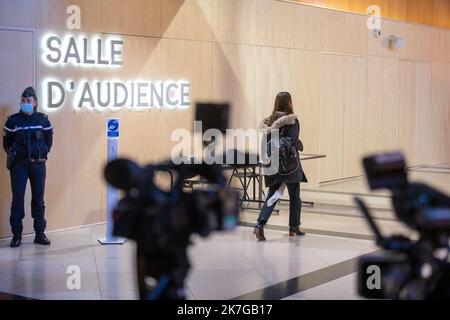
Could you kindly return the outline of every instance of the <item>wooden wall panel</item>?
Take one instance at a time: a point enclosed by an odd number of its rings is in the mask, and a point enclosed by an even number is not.
[[[401,148],[406,150],[411,163],[436,163],[450,158],[448,139],[450,68],[450,31],[406,23],[383,20],[383,36],[376,40],[367,29],[365,16],[273,0],[101,0],[97,1],[75,0],[25,0],[13,1],[0,1],[0,25],[12,26],[19,23],[26,27],[35,27],[37,51],[21,46],[27,39],[19,37],[17,47],[6,33],[0,33],[0,48],[8,48],[0,62],[3,74],[11,75],[20,65],[3,61],[23,55],[37,61],[37,88],[42,94],[41,81],[48,76],[64,79],[188,79],[192,84],[191,101],[229,101],[233,104],[232,127],[252,128],[272,112],[274,97],[280,91],[290,91],[293,97],[294,108],[301,121],[301,136],[307,153],[325,153],[327,159],[303,163],[311,183],[352,176],[360,173],[360,157],[366,153]],[[113,114],[119,116],[122,122],[121,155],[131,157],[142,164],[167,158],[175,142],[170,141],[171,132],[177,128],[192,128],[193,108],[178,110],[156,109],[144,112],[123,110],[118,113],[74,112],[68,104],[63,110],[49,115],[55,127],[55,145],[49,163],[47,202],[50,229],[70,227],[104,220],[105,183],[100,175],[106,160],[105,119]],[[48,29],[65,34],[66,6],[78,3],[82,8],[82,33],[89,35],[104,33],[119,34],[126,42],[123,59],[127,62],[121,69],[47,68],[40,60],[39,39]],[[24,86],[24,77],[8,77],[7,96],[0,95],[2,118],[6,117],[17,100],[11,93],[18,95]],[[393,52],[387,51],[382,42],[391,34],[406,38],[406,47]],[[8,225],[10,197],[2,178],[1,202],[2,225]],[[382,9],[406,16],[405,1],[381,1]],[[28,6],[35,6],[35,16],[25,19],[16,15]],[[365,2],[345,1],[347,6],[356,9]],[[81,141],[68,150],[71,141]],[[0,236],[5,236],[8,228],[2,228]],[[38,52],[35,57],[28,52]]]
[[[321,33],[322,49],[327,52],[342,52],[344,51],[349,52],[350,48],[346,47],[347,42],[346,40],[348,36],[346,28],[346,15],[343,15],[338,12],[330,11],[325,11],[323,14],[323,20],[322,26],[320,30]]]
[[[166,79],[184,80],[188,79],[192,83],[191,92],[191,101],[202,100],[207,100],[212,98],[212,56],[213,44],[205,42],[194,42],[183,40],[161,39],[161,62],[162,76]]]
[[[450,52],[448,51],[449,45],[449,37],[450,31],[428,27],[422,26],[418,26],[418,36],[417,59],[421,60],[430,61],[437,61],[444,62],[450,60]]]
[[[214,10],[213,17],[213,25],[214,37],[216,41],[230,43],[235,43],[251,45],[255,44],[257,31],[256,26],[256,4],[259,0],[215,0],[213,3]]]
[[[366,119],[366,152],[370,153],[396,149],[400,147],[398,141],[397,126],[399,114],[398,111],[399,98],[398,94],[399,90],[399,61],[393,58],[368,57],[368,82],[367,107],[365,115]]]
[[[435,61],[443,62],[448,61],[449,56],[447,50],[447,41],[448,35],[450,31],[446,30],[438,29],[434,29],[433,31],[432,44],[433,51],[432,52],[432,60]]]
[[[419,60],[431,61],[433,57],[433,50],[436,45],[433,41],[435,37],[434,36],[435,32],[432,28],[423,26],[417,26],[417,53],[416,58]]]
[[[304,0],[300,1],[294,0],[291,2],[300,2],[305,4],[317,6],[321,6],[326,7],[326,0]]]
[[[416,134],[420,134],[416,129],[416,116],[417,112],[416,93],[417,88],[416,83],[417,79],[416,62],[401,60],[399,64],[400,75],[399,76],[399,117],[397,118],[398,122],[396,126],[398,131],[398,143],[402,148],[409,162],[409,165],[415,165],[415,150],[414,146],[416,139]]]
[[[49,230],[93,223],[100,221],[105,217],[102,207],[102,190],[103,180],[101,176],[102,169],[106,162],[105,114],[85,110],[75,111],[72,99],[68,96],[61,110],[47,114],[54,128],[54,144],[47,163],[46,203],[46,212]],[[111,75],[107,69],[81,69],[72,67],[62,68],[58,67],[49,69],[42,61],[38,60],[37,71],[38,82],[36,88],[39,96],[43,97],[44,88],[42,81],[50,75],[53,79],[62,81],[68,79],[77,82],[86,78],[111,79]],[[37,38],[41,37],[44,33],[38,33]],[[46,102],[41,99],[42,104]]]
[[[343,177],[352,177],[362,174],[360,163],[361,157],[364,153],[366,148],[366,122],[365,115],[367,100],[367,57],[363,56],[349,56],[344,58],[344,64],[345,68],[344,77],[344,97],[343,120],[343,143],[342,147],[343,161]]]
[[[270,115],[273,109],[274,100],[277,93],[283,91],[289,91],[294,96],[297,90],[297,84],[293,81],[296,73],[292,72],[293,60],[292,50],[282,48],[256,47],[256,104],[263,117]]]
[[[325,14],[324,10],[319,8],[311,7],[305,7],[301,10],[295,10],[294,33],[294,45],[296,49],[312,50],[321,51],[323,47],[321,34],[322,26],[322,20]]]
[[[298,88],[298,94],[295,98],[294,110],[299,116],[301,120],[301,134],[303,139],[309,142],[304,144],[305,152],[312,153],[318,152],[319,133],[320,119],[320,100],[321,94],[320,90],[321,60],[321,53],[297,50],[294,53],[294,65],[293,70],[295,78],[295,83]]]
[[[256,95],[256,61],[255,63],[256,49],[252,46],[246,46],[231,44],[215,44],[213,55],[213,99],[217,101],[227,101],[231,104],[232,110],[232,114],[231,127],[247,129],[257,127],[263,116],[260,107],[256,105],[255,101]]]
[[[167,155],[167,151],[165,145],[169,140],[161,134],[166,122],[165,117],[166,113],[159,109],[152,109],[143,112],[139,112],[132,110],[123,110],[118,114],[121,118],[121,125],[124,133],[121,139],[120,155],[130,157],[142,164],[159,160]],[[146,80],[157,79],[162,79],[161,56],[161,43],[159,39],[149,38],[145,38],[125,37],[127,49],[124,53],[124,61],[134,61],[134,63],[126,63],[120,72],[121,78],[128,79],[142,79]],[[152,130],[140,130],[137,128],[152,128]],[[171,113],[168,109],[163,111]],[[165,118],[163,122],[161,118]]]
[[[444,60],[442,61],[449,62],[450,62],[450,30],[448,30],[443,32],[443,36],[445,43]]]
[[[172,131],[178,128],[192,128],[194,117],[194,110],[195,102],[202,101],[211,101],[213,96],[212,57],[213,47],[212,43],[206,42],[195,42],[183,40],[162,39],[161,42],[161,70],[163,79],[189,80],[191,84],[191,106],[187,109],[177,112],[176,110],[168,113],[163,110],[160,113],[163,118],[160,118],[163,124],[163,129],[161,133],[162,137],[170,137]],[[170,149],[178,143],[164,140],[165,145],[163,151],[154,150],[155,154],[162,155],[162,157],[166,157],[170,156]]]
[[[319,152],[328,156],[324,159],[320,159],[320,172],[319,177],[320,181],[329,181],[343,178],[343,139],[344,121],[343,117],[345,102],[345,56],[330,54],[323,54],[321,64],[321,79],[320,126]]]
[[[432,95],[431,108],[430,112],[432,125],[430,129],[433,133],[432,147],[434,158],[437,161],[448,161],[449,151],[449,145],[448,141],[450,136],[449,123],[450,89],[450,64],[444,63],[437,63],[433,62],[432,67]]]
[[[6,117],[19,111],[20,96],[24,88],[34,84],[33,63],[33,57],[27,54],[33,50],[33,33],[20,31],[6,30],[0,30],[0,61],[1,65],[0,80],[0,117],[2,122],[0,125],[2,130]],[[6,159],[5,153],[1,146],[0,157],[1,168],[0,171],[0,237],[5,236],[10,234],[9,222],[11,201],[11,192],[9,172],[4,166]],[[28,232],[32,231],[32,226],[30,208],[31,196],[30,187],[28,183],[25,200],[26,208],[26,218],[24,221],[24,232]],[[19,64],[15,63],[20,60]]]
[[[426,164],[435,162],[434,156],[435,152],[433,149],[440,147],[440,146],[434,143],[434,132],[432,131],[434,118],[431,111],[432,91],[432,67],[431,63],[420,62],[416,62],[416,88],[415,93],[416,113],[415,128],[416,132],[414,146],[415,144],[415,152],[414,159],[417,164]]]
[[[326,52],[333,52],[359,54],[367,54],[368,42],[366,20],[363,16],[351,14],[343,14],[339,12],[326,10],[323,14],[323,22],[321,28],[322,49]]]
[[[323,54],[322,59],[321,99],[320,148],[320,154],[326,154],[327,158],[320,161],[320,181],[326,181],[361,175],[360,160],[366,149],[366,121],[365,117],[367,90],[367,58],[362,56],[338,55]]]
[[[55,129],[55,146],[51,158],[48,163],[49,169],[47,198],[50,221],[49,228],[59,228],[63,226],[73,226],[97,222],[105,218],[103,201],[106,187],[101,173],[106,162],[105,120],[109,116],[117,116],[121,118],[122,134],[119,150],[121,156],[130,157],[142,164],[166,159],[170,157],[170,149],[177,143],[171,141],[171,132],[179,127],[191,129],[193,117],[193,108],[182,110],[155,109],[144,112],[140,112],[123,109],[118,113],[100,113],[83,110],[77,113],[71,110],[70,106],[66,105],[64,110],[50,115]],[[206,42],[194,42],[181,40],[123,37],[128,52],[139,52],[134,55],[124,54],[124,67],[117,72],[106,69],[69,69],[71,79],[78,81],[85,78],[109,79],[113,78],[150,80],[155,79],[189,79],[192,83],[192,100],[210,100],[212,95],[211,44]],[[67,142],[75,139],[74,134],[78,142],[76,152],[79,156],[66,152]],[[64,79],[68,69],[52,69],[52,74],[55,78]],[[48,71],[47,67],[39,64],[38,77],[42,78]],[[79,195],[83,195],[83,201],[79,202]],[[51,212],[59,214],[53,217]],[[165,52],[164,57],[160,52]]]
[[[213,2],[208,0],[173,0],[169,1],[162,1],[162,23],[163,37],[181,39],[212,41],[213,33],[212,28]]]
[[[0,4],[0,26],[9,26],[32,27],[36,27],[36,18],[35,13],[37,6],[37,2],[33,0],[2,0]]]
[[[289,48],[294,48],[294,20],[295,16],[292,4],[286,3],[281,1],[263,0],[257,0],[257,24],[256,28],[257,34],[257,40],[256,44],[265,46],[269,46]]]
[[[86,116],[68,116],[69,111],[54,113],[48,117],[54,127],[54,144],[47,163],[46,210],[49,230],[98,222],[105,218],[105,214],[102,209],[103,205],[101,199],[103,180],[101,173],[106,162],[105,124],[106,119],[104,114],[91,114],[88,121]],[[73,137],[76,131],[77,138]],[[69,149],[69,145],[74,146]]]
[[[294,75],[294,82],[297,87],[293,97],[294,111],[299,117],[300,125],[300,138],[304,145],[304,152],[307,153],[319,154],[320,116],[320,108],[321,94],[320,90],[321,62],[321,54],[317,52],[299,50],[295,50],[293,56],[293,66],[292,71]],[[315,160],[303,161],[302,165],[307,175],[309,183],[314,184],[318,184],[319,161]]]
[[[37,0],[36,13],[37,26],[42,29],[59,30],[66,30],[66,20],[67,18],[66,9],[70,4],[79,5],[81,9],[82,29],[84,32],[107,33],[115,33],[133,35],[153,36],[160,37],[164,32],[161,27],[162,23],[162,0],[130,0],[126,1],[118,0],[98,0],[94,1],[86,0]],[[177,10],[173,9],[173,14],[177,14]],[[168,19],[167,15],[164,19]]]

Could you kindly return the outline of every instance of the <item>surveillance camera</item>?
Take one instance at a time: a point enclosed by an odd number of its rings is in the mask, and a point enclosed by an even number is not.
[[[404,47],[405,43],[405,39],[400,37],[398,37],[391,35],[388,39],[389,43],[389,47],[391,50],[400,49]]]
[[[373,29],[373,35],[375,38],[379,38],[380,37],[382,32],[381,33],[381,29]]]

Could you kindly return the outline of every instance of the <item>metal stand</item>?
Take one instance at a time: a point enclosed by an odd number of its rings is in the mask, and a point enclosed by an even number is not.
[[[228,185],[229,187],[233,178],[238,178],[242,188],[239,189],[243,191],[243,196],[240,200],[240,206],[242,209],[260,211],[265,201],[263,198],[265,195],[262,189],[262,181],[263,177],[260,171],[260,164],[255,164],[242,168],[240,168],[242,171],[236,168],[233,169]],[[251,203],[255,203],[258,205],[257,208],[251,207],[244,207],[243,204],[244,202]],[[251,183],[253,190],[252,196],[250,196],[249,190]],[[279,213],[279,209],[274,209],[273,211],[277,216]],[[258,192],[257,194],[256,185],[258,185]],[[258,166],[259,171],[255,170]]]
[[[106,197],[107,203],[106,208],[107,212],[106,229],[106,237],[98,239],[99,243],[103,245],[116,244],[120,245],[126,242],[126,239],[120,238],[113,236],[113,230],[114,226],[113,219],[112,215],[114,207],[116,206],[119,199],[119,192],[120,191],[108,184]],[[116,127],[111,127],[110,120],[112,119],[107,119],[107,132],[108,130],[107,139],[107,157],[109,162],[118,158],[119,136],[119,130],[118,119],[114,119],[117,125]]]

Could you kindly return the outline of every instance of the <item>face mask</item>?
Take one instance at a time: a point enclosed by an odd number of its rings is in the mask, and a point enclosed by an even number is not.
[[[25,113],[32,113],[33,111],[33,105],[29,103],[22,103],[21,106],[21,111]]]

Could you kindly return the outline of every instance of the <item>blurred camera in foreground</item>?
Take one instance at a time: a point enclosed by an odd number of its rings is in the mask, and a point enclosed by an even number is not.
[[[418,233],[417,239],[411,239],[401,235],[383,236],[371,215],[367,207],[361,199],[355,198],[356,203],[366,219],[375,236],[377,245],[382,249],[379,253],[371,254],[360,258],[358,269],[358,293],[366,298],[391,299],[450,299],[450,265],[449,260],[450,214],[450,197],[425,184],[408,181],[405,160],[402,153],[396,152],[371,156],[364,158],[363,163],[368,184],[371,190],[386,188],[390,191],[392,204],[396,217],[411,229]]]
[[[175,165],[169,161],[164,163],[142,167],[129,160],[121,159],[109,163],[105,169],[105,179],[113,186],[124,191],[125,195],[118,203],[113,213],[114,225],[113,235],[134,240],[137,245],[137,272],[140,298],[149,300],[166,299],[176,300],[185,299],[184,284],[190,265],[186,250],[191,241],[191,235],[196,234],[206,238],[212,231],[231,230],[237,225],[239,212],[239,200],[240,196],[237,191],[227,187],[220,165],[188,164]],[[177,176],[171,191],[164,191],[154,183],[156,172],[165,172],[170,171]],[[187,191],[183,190],[185,178],[200,175],[208,181],[207,189]]]
[[[256,158],[254,154],[244,153],[234,149],[230,149],[213,157],[221,161],[210,163],[205,157],[195,158],[191,155],[179,154],[182,158],[186,157],[187,161],[178,162],[173,159],[164,162],[141,167],[132,161],[125,159],[116,160],[107,164],[104,174],[107,181],[113,186],[124,191],[124,196],[117,205],[113,213],[114,224],[113,235],[134,240],[137,244],[136,265],[140,299],[151,300],[185,300],[184,282],[190,268],[187,252],[187,248],[191,243],[191,236],[195,234],[206,238],[212,231],[231,230],[237,225],[240,208],[240,193],[229,187],[223,170],[248,165],[250,159]],[[201,122],[204,130],[212,129],[223,135],[228,127],[230,108],[228,104],[205,104],[197,103],[196,108],[195,120]],[[157,174],[162,172],[169,173],[171,177],[171,188],[167,191],[157,186],[155,182]],[[185,181],[197,176],[205,181],[206,188],[184,191]],[[231,164],[228,159],[243,159],[242,163],[233,161]],[[216,143],[213,139],[204,143],[207,145]]]

